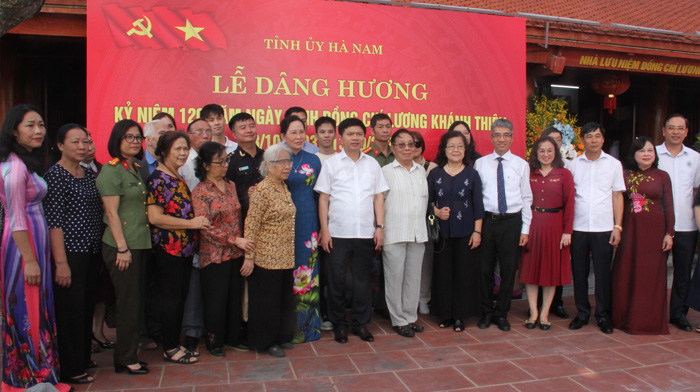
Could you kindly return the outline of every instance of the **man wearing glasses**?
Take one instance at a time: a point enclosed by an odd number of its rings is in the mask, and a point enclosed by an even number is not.
[[[691,331],[692,327],[686,318],[688,307],[686,303],[690,286],[692,264],[695,250],[698,240],[698,232],[693,213],[693,202],[694,196],[700,184],[700,154],[682,144],[688,133],[688,121],[682,114],[671,114],[666,120],[662,129],[665,142],[656,147],[659,161],[659,169],[666,171],[670,176],[672,185],[675,219],[675,233],[672,252],[674,275],[670,301],[670,323],[684,331]]]

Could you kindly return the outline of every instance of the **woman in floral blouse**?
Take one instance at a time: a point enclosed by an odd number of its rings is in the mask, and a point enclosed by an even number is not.
[[[244,266],[254,261],[255,268],[248,278],[249,290],[249,340],[252,346],[261,351],[266,350],[271,356],[282,357],[286,355],[284,350],[293,349],[291,341],[294,336],[295,319],[293,289],[295,222],[296,209],[285,182],[292,168],[292,160],[285,145],[279,143],[269,148],[264,154],[260,172],[265,178],[259,183],[251,196],[249,209],[245,223],[244,235],[255,243],[254,251],[246,250]]]
[[[182,177],[178,174],[178,169],[185,164],[189,153],[189,141],[186,134],[180,131],[172,131],[163,135],[157,145],[155,152],[161,163],[148,179],[148,217],[152,227],[152,236],[155,254],[154,260],[155,266],[155,291],[159,297],[156,301],[162,327],[164,357],[165,361],[183,364],[189,364],[197,362],[195,354],[182,348],[179,342],[185,301],[188,291],[192,260],[196,247],[196,230],[210,228],[209,221],[205,216],[195,217],[189,189]]]
[[[306,125],[297,116],[289,116],[282,121],[280,125],[282,138],[291,151],[292,169],[285,182],[288,188],[297,211],[295,223],[295,252],[294,285],[293,290],[297,324],[293,343],[301,343],[320,339],[320,306],[319,269],[317,245],[317,240],[319,227],[318,214],[318,205],[315,192],[313,190],[321,165],[320,159],[314,154],[306,152],[302,149],[306,140]]]
[[[206,348],[213,357],[224,357],[223,342],[246,352],[250,348],[244,344],[241,330],[243,289],[245,277],[251,274],[253,266],[252,259],[244,264],[244,250],[254,251],[254,243],[242,236],[241,207],[237,196],[235,184],[225,177],[228,166],[228,162],[224,146],[215,142],[206,142],[200,148],[195,173],[201,182],[195,187],[192,194],[195,216],[208,218],[212,228],[199,231],[199,251],[201,287],[204,306],[204,323],[207,331]]]

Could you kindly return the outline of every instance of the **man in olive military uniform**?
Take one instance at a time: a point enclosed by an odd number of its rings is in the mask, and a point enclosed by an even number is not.
[[[389,146],[389,141],[391,137],[393,126],[392,121],[388,115],[384,113],[377,113],[371,118],[370,127],[375,140],[374,144],[362,152],[376,159],[381,167],[393,162],[395,158]]]

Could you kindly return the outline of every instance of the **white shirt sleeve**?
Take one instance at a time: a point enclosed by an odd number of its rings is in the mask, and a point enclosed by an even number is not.
[[[533,200],[533,196],[530,184],[530,167],[526,162],[521,178],[521,191],[523,207],[522,208],[522,221],[521,234],[529,234],[529,231],[532,219],[532,212],[531,207]]]

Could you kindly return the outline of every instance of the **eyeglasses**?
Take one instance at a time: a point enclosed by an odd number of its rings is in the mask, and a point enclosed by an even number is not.
[[[414,144],[416,148],[422,148],[423,144],[423,143],[419,141],[415,141]]]
[[[211,164],[216,164],[226,167],[224,166],[229,166],[229,161],[227,160],[223,160],[221,161],[211,161]]]
[[[190,132],[193,135],[200,135],[203,133],[207,135],[212,135],[212,130],[194,130]]]
[[[407,142],[409,143],[399,143],[394,145],[400,149],[411,148],[412,148],[416,147],[416,143],[412,142]]]
[[[143,141],[144,139],[143,137],[139,135],[127,134],[123,136],[123,139],[128,143],[139,142],[139,143]]]
[[[290,159],[284,159],[280,160],[273,160],[269,162],[274,163],[278,163],[284,166],[292,166],[292,162],[294,162]]]
[[[684,126],[669,126],[665,128],[670,131],[676,131],[674,130],[682,131],[686,130],[686,127]]]
[[[464,150],[465,148],[465,146],[463,145],[448,145],[447,147],[446,145],[446,150]]]

